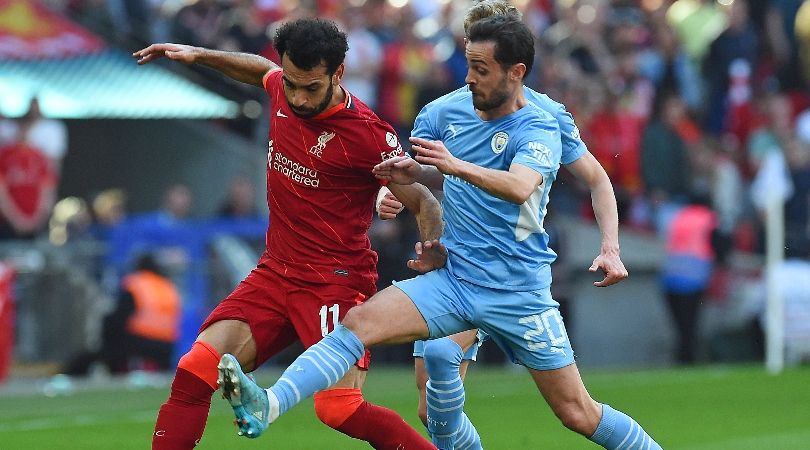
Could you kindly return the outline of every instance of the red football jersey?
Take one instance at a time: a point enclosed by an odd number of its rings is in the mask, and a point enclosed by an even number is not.
[[[43,208],[43,202],[48,201],[47,194],[57,183],[57,175],[52,168],[48,159],[41,151],[22,142],[18,142],[6,146],[0,149],[0,189],[7,200],[3,204],[3,213],[8,220],[17,226],[27,228],[39,226],[38,222],[46,219]]]
[[[372,168],[381,161],[404,153],[394,130],[365,105],[347,92],[345,101],[312,118],[302,119],[292,112],[284,95],[281,68],[264,75],[264,86],[270,97],[270,125],[267,176],[267,196],[270,218],[266,239],[267,250],[261,261],[276,268],[287,276],[309,282],[345,284],[356,287],[360,292],[369,293],[374,292],[377,276],[376,271],[377,255],[371,248],[367,233],[373,217],[375,197],[382,183],[372,175]]]

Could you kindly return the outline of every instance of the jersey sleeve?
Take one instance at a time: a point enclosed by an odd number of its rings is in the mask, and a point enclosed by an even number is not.
[[[421,109],[415,120],[413,130],[412,128],[411,136],[425,139],[436,140],[441,140],[442,136],[438,131],[436,125],[436,119],[435,108],[432,108],[430,103]]]
[[[359,161],[362,170],[367,172],[371,175],[373,167],[385,160],[395,157],[405,155],[400,141],[393,127],[386,122],[378,119],[368,122],[363,134],[357,134],[363,138],[365,151]],[[388,184],[382,180],[376,180],[382,185]]]
[[[547,173],[555,171],[559,168],[561,155],[560,131],[556,120],[546,113],[534,119],[521,126],[521,132],[516,141],[515,155],[511,163],[526,166],[540,173]]]
[[[282,69],[276,68],[268,71],[263,77],[263,85],[266,92],[271,98],[275,97],[281,82],[282,73]]]
[[[561,140],[562,146],[561,163],[565,165],[571,164],[577,160],[588,151],[585,143],[581,138],[579,130],[575,123],[572,115],[565,108],[561,106],[556,116],[560,129]]]

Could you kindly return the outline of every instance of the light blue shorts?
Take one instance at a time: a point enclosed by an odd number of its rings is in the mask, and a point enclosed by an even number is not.
[[[513,362],[537,370],[554,370],[574,363],[574,355],[561,317],[558,310],[559,305],[551,296],[549,288],[533,291],[511,291],[484,287],[455,278],[445,267],[404,281],[393,283],[412,300],[427,323],[431,338],[439,338],[477,327],[488,334]]]
[[[483,332],[482,330],[478,330],[475,343],[464,353],[463,360],[476,361],[479,348],[488,337],[487,333]],[[413,357],[424,358],[424,352],[425,340],[418,340],[414,342]]]

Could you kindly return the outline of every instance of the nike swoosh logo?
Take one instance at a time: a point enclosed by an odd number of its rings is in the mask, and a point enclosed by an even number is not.
[[[276,115],[277,117],[281,117],[286,118],[289,117],[283,113],[279,110],[277,110]]]

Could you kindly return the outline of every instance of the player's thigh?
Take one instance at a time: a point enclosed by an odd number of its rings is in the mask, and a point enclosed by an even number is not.
[[[590,396],[582,380],[576,364],[571,364],[562,368],[551,370],[542,370],[528,369],[536,385],[544,398],[556,415],[564,420],[567,418],[576,417],[591,425],[597,424],[601,416],[600,406]]]
[[[384,291],[397,293],[398,298],[408,298],[413,306],[409,311],[415,310],[426,325],[431,338],[440,338],[473,328],[471,321],[472,310],[470,303],[475,294],[470,292],[465,284],[461,283],[446,269],[442,268],[418,276],[411,279],[398,282]]]
[[[574,356],[566,330],[556,304],[551,298],[550,293],[547,289],[539,291],[513,291],[491,290],[487,295],[493,297],[479,304],[476,310],[481,326],[508,356],[514,362],[525,366],[531,369],[544,370],[558,369],[574,363]]]
[[[221,353],[230,353],[235,355],[244,369],[249,372],[297,340],[294,328],[290,322],[285,308],[287,287],[285,281],[268,269],[256,268],[234,290],[231,294],[218,304],[201,326],[198,340],[208,343]]]
[[[391,286],[377,293],[367,302],[351,310],[347,315],[343,323],[348,328],[367,346],[379,344],[389,344],[409,342],[428,336],[428,326],[412,300],[401,290],[395,286]]]

